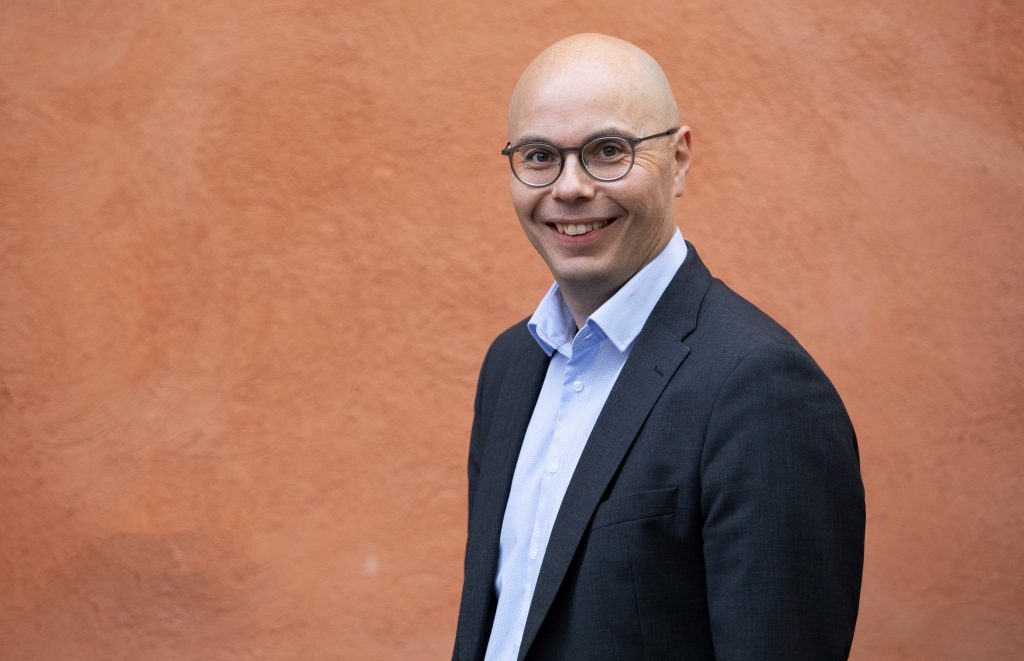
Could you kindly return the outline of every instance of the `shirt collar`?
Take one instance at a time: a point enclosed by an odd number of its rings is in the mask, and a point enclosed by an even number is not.
[[[636,338],[657,302],[687,256],[687,246],[678,227],[667,245],[654,259],[631,278],[607,301],[588,318],[585,325],[593,325],[621,352],[626,350]],[[576,327],[572,315],[560,292],[558,284],[554,283],[542,299],[535,312],[528,322],[528,329],[547,355],[572,342]]]

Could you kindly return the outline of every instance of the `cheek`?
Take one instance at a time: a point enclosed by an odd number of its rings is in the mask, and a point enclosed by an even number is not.
[[[512,185],[512,192],[511,196],[513,207],[520,221],[524,223],[531,218],[539,198],[536,194],[528,190],[523,190],[524,187],[517,182]]]
[[[640,170],[647,182],[647,186],[664,190],[668,190],[673,186],[675,171],[674,164],[662,158],[646,157],[642,158],[638,155],[633,168],[634,171]],[[633,172],[629,175],[632,176]]]

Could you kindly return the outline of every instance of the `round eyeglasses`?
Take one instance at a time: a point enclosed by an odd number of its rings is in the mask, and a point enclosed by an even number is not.
[[[633,167],[636,146],[645,141],[671,135],[677,132],[679,128],[673,128],[666,131],[639,138],[615,136],[603,136],[594,138],[579,147],[559,148],[545,142],[528,142],[513,146],[509,143],[500,153],[508,157],[513,174],[522,183],[531,187],[544,187],[554,183],[563,171],[566,152],[577,152],[584,169],[594,179],[605,182],[615,181],[626,176]]]

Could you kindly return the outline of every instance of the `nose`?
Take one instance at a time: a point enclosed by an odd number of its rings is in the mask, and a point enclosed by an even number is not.
[[[582,199],[592,198],[594,194],[594,180],[585,170],[577,153],[566,153],[562,172],[556,181],[552,185],[552,197],[557,200],[569,202]]]

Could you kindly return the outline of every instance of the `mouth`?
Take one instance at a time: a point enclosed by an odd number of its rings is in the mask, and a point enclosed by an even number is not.
[[[603,228],[612,223],[614,219],[601,220],[583,223],[550,223],[559,234],[570,236],[581,236]]]

